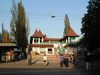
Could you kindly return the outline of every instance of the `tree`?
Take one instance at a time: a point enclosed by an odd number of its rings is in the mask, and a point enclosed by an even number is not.
[[[9,32],[7,32],[6,29],[2,35],[2,43],[11,43],[11,38],[10,40]]]
[[[4,29],[4,26],[2,22],[2,28],[1,41],[3,43],[11,43],[11,38],[10,40],[9,32],[8,31]]]
[[[2,41],[2,34],[0,32],[0,44]]]
[[[13,3],[11,11],[11,19],[10,23],[11,35],[14,42],[17,42],[17,34],[16,36],[17,30],[16,31],[17,28],[17,19],[18,11],[17,13],[18,9],[17,11],[17,6],[15,2],[13,1],[15,0],[12,0],[12,5]]]
[[[65,24],[64,31],[64,35],[67,34],[68,30],[69,30],[70,26],[69,18],[68,17],[66,13],[64,23],[65,23],[64,26]]]
[[[18,48],[22,50],[22,52],[26,53],[25,52],[25,50],[28,44],[28,40],[29,30],[29,23],[28,25],[29,21],[28,23],[28,18],[26,18],[26,15],[24,7],[22,3],[22,1],[20,1],[16,6],[16,3],[12,0],[13,4],[13,6],[11,12],[12,15],[10,24],[11,32],[12,35],[16,43]]]
[[[60,44],[57,48],[58,55],[59,54],[64,54],[65,50],[65,48],[61,45]]]
[[[87,12],[82,19],[82,26],[81,31],[83,35],[83,41],[82,41],[85,46],[86,44],[87,49],[92,51],[96,48],[99,48],[100,46],[100,35],[99,37],[100,33],[99,31],[100,29],[100,0],[91,0],[88,2],[89,4],[87,7]]]

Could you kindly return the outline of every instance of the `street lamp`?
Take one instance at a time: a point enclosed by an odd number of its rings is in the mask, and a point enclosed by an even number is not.
[[[51,18],[55,18],[57,16],[52,15]]]

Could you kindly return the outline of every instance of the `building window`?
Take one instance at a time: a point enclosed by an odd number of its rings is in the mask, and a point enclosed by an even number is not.
[[[38,43],[39,42],[39,38],[34,38],[34,43]]]
[[[53,54],[53,51],[50,47],[48,50],[48,54]]]

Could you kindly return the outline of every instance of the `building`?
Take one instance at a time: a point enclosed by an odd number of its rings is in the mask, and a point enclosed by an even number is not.
[[[15,43],[0,43],[0,61],[5,61],[5,56],[7,53],[9,57],[9,61],[10,61],[12,56],[13,54],[14,55],[13,51],[15,50],[13,49],[17,47]],[[15,56],[13,56],[13,57],[14,57]]]
[[[38,56],[42,57],[45,53],[48,57],[48,60],[57,60],[57,56],[59,56],[59,53],[64,53],[65,51],[68,52],[67,50],[67,46],[69,49],[68,44],[72,44],[76,42],[74,41],[78,36],[71,27],[70,28],[67,34],[65,35],[61,38],[49,38],[40,31],[42,30],[36,29],[34,33],[31,37],[31,39],[30,43],[31,41],[32,53],[34,59],[36,55],[36,58]]]

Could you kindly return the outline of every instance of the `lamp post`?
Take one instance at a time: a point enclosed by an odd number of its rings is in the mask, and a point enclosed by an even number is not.
[[[55,18],[57,16],[52,15],[51,18]]]

